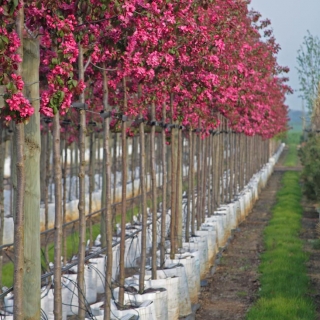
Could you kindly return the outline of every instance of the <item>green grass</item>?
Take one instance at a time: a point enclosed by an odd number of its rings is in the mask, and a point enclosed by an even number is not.
[[[292,130],[288,132],[286,141],[285,141],[288,146],[289,146],[289,150],[284,164],[286,166],[292,167],[298,164],[297,146],[299,145],[302,132],[300,131]]]
[[[302,195],[299,183],[299,172],[286,172],[282,180],[282,188],[277,194],[277,202],[272,211],[273,216],[269,224],[266,228],[264,234],[265,251],[261,257],[260,274],[261,289],[259,293],[260,298],[247,315],[247,320],[278,320],[310,320],[315,319],[315,307],[311,298],[308,297],[309,289],[309,279],[306,272],[306,263],[308,259],[308,255],[303,251],[303,244],[299,236],[301,225],[302,207],[300,203]]]

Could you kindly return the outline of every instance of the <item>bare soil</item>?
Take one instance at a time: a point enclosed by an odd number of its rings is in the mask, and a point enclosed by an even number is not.
[[[240,224],[234,235],[232,240],[222,255],[220,262],[217,266],[215,273],[207,278],[208,282],[207,286],[201,288],[201,293],[199,299],[200,307],[196,314],[196,319],[207,320],[228,320],[245,319],[247,312],[257,299],[260,285],[258,269],[260,262],[260,254],[264,250],[263,241],[263,231],[271,217],[271,210],[276,201],[276,194],[281,186],[281,178],[286,170],[282,163],[286,152],[285,151],[269,181],[267,186],[262,192],[252,211],[244,222]],[[310,295],[313,299],[316,305],[317,311],[317,315],[316,319],[320,319],[320,249],[314,249],[314,242],[320,235],[320,226],[318,235],[316,230],[316,226],[319,221],[319,216],[314,207],[304,199],[302,203],[304,207],[302,222],[301,238],[304,242],[304,249],[310,256],[307,266],[307,271],[310,278]],[[301,167],[297,166],[293,171],[300,171]]]
[[[201,288],[201,292],[199,302],[201,306],[196,315],[196,319],[207,320],[227,320],[244,319],[247,311],[257,298],[257,294],[260,284],[258,278],[258,268],[260,261],[260,255],[263,250],[263,231],[271,217],[271,209],[276,200],[276,192],[279,191],[282,172],[275,172],[271,177],[266,188],[262,192],[252,211],[248,216],[246,220],[240,224],[234,235],[232,240],[224,252],[213,276],[208,278],[208,285]]]

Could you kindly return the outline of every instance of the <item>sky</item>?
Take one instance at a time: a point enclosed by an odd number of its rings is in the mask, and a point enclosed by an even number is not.
[[[281,45],[281,50],[278,54],[278,63],[282,66],[288,66],[290,69],[289,76],[290,80],[288,84],[295,90],[295,93],[287,97],[286,102],[290,109],[298,110],[302,110],[302,101],[299,97],[299,85],[298,74],[296,70],[297,64],[296,59],[298,50],[302,44],[304,36],[307,35],[307,29],[312,33],[310,34],[320,36],[320,20],[319,16],[320,12],[320,0],[251,0],[249,7],[254,9],[262,14],[263,19],[267,18],[271,20],[271,25],[276,41]]]

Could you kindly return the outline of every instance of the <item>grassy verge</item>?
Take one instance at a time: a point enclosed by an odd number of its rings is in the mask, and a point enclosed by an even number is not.
[[[300,142],[301,132],[299,131],[292,131],[288,133],[288,137],[287,138],[286,143],[289,147],[289,151],[286,158],[285,163],[286,166],[294,166],[298,163],[297,146]]]
[[[265,230],[264,235],[265,252],[261,256],[260,275],[261,288],[258,301],[250,310],[247,316],[247,320],[310,320],[315,319],[315,307],[311,298],[308,297],[309,287],[309,278],[308,278],[305,265],[308,258],[307,254],[303,250],[303,244],[299,237],[299,233],[301,228],[301,218],[303,210],[301,203],[302,194],[299,182],[299,172],[286,172],[283,177],[281,190],[277,193],[277,202],[272,211],[273,216]],[[289,135],[289,152],[285,165],[292,166],[296,165],[297,157],[296,152],[297,138],[298,134]]]

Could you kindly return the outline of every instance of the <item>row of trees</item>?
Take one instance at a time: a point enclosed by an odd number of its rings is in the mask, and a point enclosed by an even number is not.
[[[195,129],[199,135],[206,136],[220,125],[221,114],[228,120],[228,127],[236,132],[268,138],[286,129],[287,108],[284,104],[284,97],[290,90],[281,74],[289,70],[276,64],[276,55],[279,48],[267,27],[270,21],[261,21],[258,12],[248,12],[246,1],[221,0],[196,2],[191,0],[175,1],[154,0],[98,1],[27,1],[5,0],[0,3],[0,85],[4,87],[4,100],[0,115],[5,124],[15,121],[15,160],[17,164],[13,177],[15,200],[15,319],[39,319],[40,273],[39,209],[40,197],[39,159],[40,155],[40,114],[53,118],[55,197],[55,261],[54,278],[56,319],[61,318],[61,241],[62,233],[60,139],[64,132],[60,122],[77,116],[79,125],[68,126],[68,140],[79,139],[80,158],[79,175],[79,208],[80,227],[78,283],[80,290],[84,290],[85,220],[85,140],[88,122],[102,121],[104,129],[105,210],[102,216],[106,238],[107,253],[111,255],[112,249],[110,171],[110,128],[121,131],[124,146],[126,136],[139,132],[141,149],[144,149],[144,123],[153,123],[151,133],[154,138],[156,124],[161,123],[167,143],[174,144],[182,126],[191,132]],[[84,302],[79,298],[79,320],[84,318]],[[108,258],[107,280],[110,284],[111,262]],[[140,170],[144,172],[145,159],[141,157]],[[264,32],[267,40],[261,41],[259,32]],[[112,295],[107,289],[106,300]],[[123,169],[123,182],[127,178]],[[127,208],[123,205],[123,216]],[[173,169],[177,164],[173,161]]]

